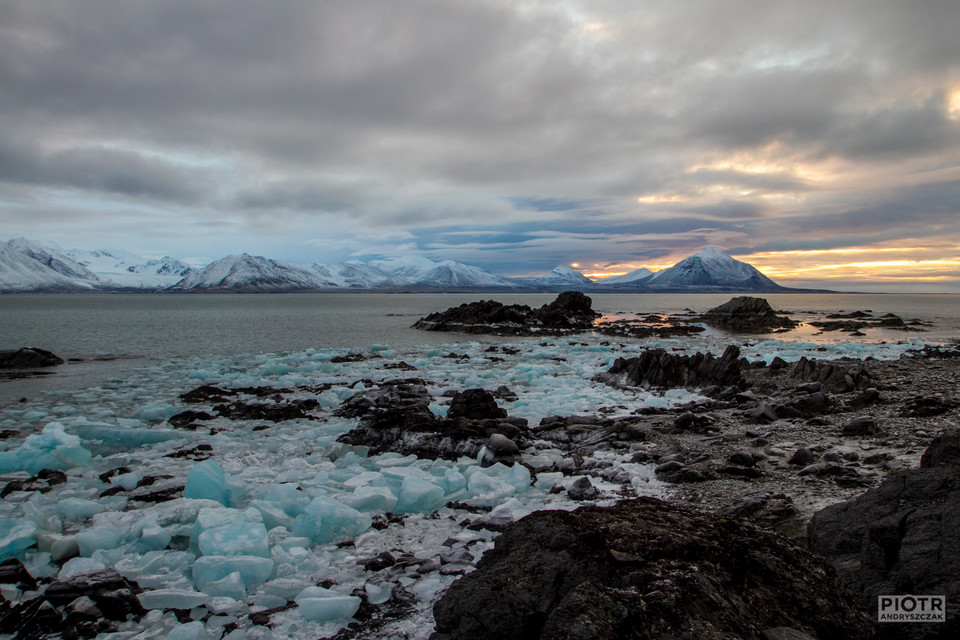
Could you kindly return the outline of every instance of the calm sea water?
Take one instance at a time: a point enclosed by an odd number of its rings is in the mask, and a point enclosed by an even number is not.
[[[63,357],[83,360],[59,368],[54,376],[0,382],[0,405],[45,390],[93,385],[102,380],[121,375],[125,369],[176,357],[299,351],[309,348],[367,349],[373,344],[386,344],[395,349],[462,340],[494,341],[500,338],[421,332],[409,327],[416,319],[429,313],[482,298],[538,306],[553,300],[556,294],[429,294],[137,295],[4,295],[0,296],[0,349],[36,346],[48,349]],[[892,312],[906,319],[918,318],[934,324],[922,337],[937,341],[960,336],[960,295],[776,294],[765,296],[773,306],[801,320],[836,311],[871,310],[879,314]],[[611,317],[706,310],[728,300],[732,294],[595,294],[594,308]],[[816,329],[805,327],[778,338],[823,341],[848,338],[841,334],[815,335]],[[873,333],[864,338],[895,340],[919,334]]]

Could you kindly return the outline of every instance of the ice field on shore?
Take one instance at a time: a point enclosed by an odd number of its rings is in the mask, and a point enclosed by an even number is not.
[[[46,468],[64,471],[67,481],[38,490],[11,491],[0,502],[0,559],[20,557],[33,576],[65,579],[110,567],[143,589],[138,601],[149,612],[138,620],[122,623],[104,638],[315,638],[333,635],[349,623],[363,599],[375,607],[402,596],[412,607],[406,615],[380,628],[376,637],[426,638],[432,630],[432,606],[440,592],[475,564],[497,534],[487,528],[462,526],[488,508],[503,522],[540,509],[571,509],[580,505],[554,486],[570,487],[580,476],[551,472],[533,477],[523,465],[482,467],[475,459],[429,460],[392,453],[370,456],[365,448],[337,443],[337,437],[357,426],[358,419],[334,416],[333,410],[348,398],[386,379],[418,378],[428,382],[434,414],[445,416],[450,391],[507,386],[518,398],[499,405],[534,426],[549,415],[627,415],[642,408],[679,406],[701,398],[693,391],[616,389],[591,380],[620,357],[633,357],[646,348],[721,353],[731,340],[707,337],[629,341],[588,335],[559,338],[452,343],[399,351],[374,344],[346,363],[332,360],[358,350],[312,349],[296,353],[174,359],[91,389],[54,392],[0,409],[0,431],[16,432],[0,442],[0,480],[26,480]],[[194,431],[174,427],[166,420],[194,406],[178,396],[205,383],[225,389],[268,387],[285,390],[285,399],[316,399],[318,420],[296,419],[264,425],[264,421],[215,418]],[[801,357],[894,359],[925,341],[813,343],[762,339],[738,343],[749,361],[797,360]],[[631,450],[597,452],[631,479],[626,486],[590,478],[601,491],[600,505],[627,494],[666,496],[650,465],[630,462]],[[163,502],[140,501],[136,489],[177,494]],[[15,604],[36,594],[2,585],[3,596]],[[562,454],[546,445],[523,456],[560,461]],[[378,569],[369,562],[387,551],[400,560],[393,567]],[[252,613],[283,607],[266,626],[253,623]],[[386,367],[403,362],[408,370]]]

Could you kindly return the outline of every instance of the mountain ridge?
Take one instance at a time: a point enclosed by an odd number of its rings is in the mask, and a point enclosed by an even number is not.
[[[436,291],[486,291],[523,292],[575,290],[586,292],[756,292],[805,291],[780,286],[751,265],[737,260],[716,247],[706,247],[666,269],[654,273],[644,268],[626,274],[594,281],[570,266],[560,265],[541,277],[502,277],[476,266],[449,260],[437,262],[421,256],[403,256],[369,261],[302,265],[244,253],[225,256],[202,268],[194,268],[171,256],[150,260],[127,251],[61,249],[19,237],[0,245],[0,292],[122,292],[126,291],[215,292]]]

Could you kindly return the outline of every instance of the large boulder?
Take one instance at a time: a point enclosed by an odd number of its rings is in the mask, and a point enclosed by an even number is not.
[[[702,388],[710,386],[727,387],[742,387],[744,383],[739,348],[735,345],[729,345],[718,359],[710,353],[697,353],[693,355],[682,355],[670,353],[663,349],[648,349],[637,357],[628,359],[618,358],[608,371],[597,376],[598,380],[613,386],[637,386],[645,388]]]
[[[778,316],[766,299],[747,296],[740,296],[714,308],[701,315],[700,319],[707,324],[743,331],[767,331],[778,328],[794,328],[798,323],[785,316]]]
[[[543,306],[535,312],[534,319],[544,327],[552,329],[590,329],[593,325],[594,319],[602,315],[592,310],[592,299],[581,292],[574,291],[562,292],[553,302]]]
[[[25,347],[15,350],[6,350],[0,351],[0,369],[12,369],[35,368],[49,367],[63,364],[64,360],[50,351],[34,347]]]
[[[589,329],[600,314],[592,310],[592,300],[581,292],[562,292],[554,301],[535,310],[526,305],[507,305],[491,300],[468,303],[430,314],[418,320],[412,327],[430,331],[453,331],[465,333],[501,334],[512,335],[530,335],[536,333],[549,333],[564,334]]]
[[[764,631],[784,627],[825,640],[870,638],[872,626],[855,605],[855,597],[846,590],[826,562],[780,536],[748,522],[715,516],[651,498],[638,498],[607,507],[584,507],[572,512],[541,510],[507,527],[473,572],[455,582],[434,607],[436,630],[433,640],[641,639],[704,640],[759,638]]]
[[[431,397],[423,381],[413,379],[385,381],[379,387],[358,393],[345,401],[335,410],[335,415],[360,418],[357,427],[338,438],[338,442],[369,447],[372,455],[388,452],[416,455],[421,458],[457,460],[462,456],[476,457],[483,447],[489,444],[491,436],[500,435],[515,442],[522,441],[526,432],[525,420],[508,417],[506,411],[500,409],[492,395],[481,389],[469,389],[455,395],[450,408],[452,414],[442,419],[430,410]]]
[[[878,596],[886,594],[917,595],[946,595],[947,621],[943,623],[878,623],[878,639],[960,638],[960,481],[960,432],[951,429],[935,440],[923,455],[921,468],[902,471],[890,476],[879,486],[848,502],[830,506],[815,514],[809,526],[808,537],[811,548],[829,559],[837,568],[839,575],[861,594],[863,608],[877,612]]]

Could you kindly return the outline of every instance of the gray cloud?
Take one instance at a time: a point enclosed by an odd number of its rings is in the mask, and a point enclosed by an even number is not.
[[[426,0],[264,4],[250,0],[10,1],[0,12],[0,206],[65,207],[63,191],[76,192],[91,244],[111,218],[89,204],[135,206],[155,216],[160,202],[168,234],[171,220],[192,222],[184,228],[230,229],[227,239],[241,245],[269,234],[280,259],[303,254],[303,238],[352,238],[367,230],[416,231],[418,249],[435,257],[469,248],[438,237],[430,230],[461,226],[512,231],[529,224],[546,235],[470,247],[468,253],[504,270],[535,255],[538,265],[566,261],[567,252],[588,253],[591,261],[649,258],[719,240],[756,246],[808,242],[811,234],[867,239],[898,233],[957,233],[949,217],[958,185],[948,175],[939,185],[911,183],[913,172],[958,166],[959,112],[948,112],[952,92],[960,90],[960,6],[955,1],[758,3],[747,0],[625,3],[615,0],[551,3],[492,0]],[[862,174],[855,187],[830,183],[831,162]],[[678,200],[641,205],[636,198],[660,193]]]

